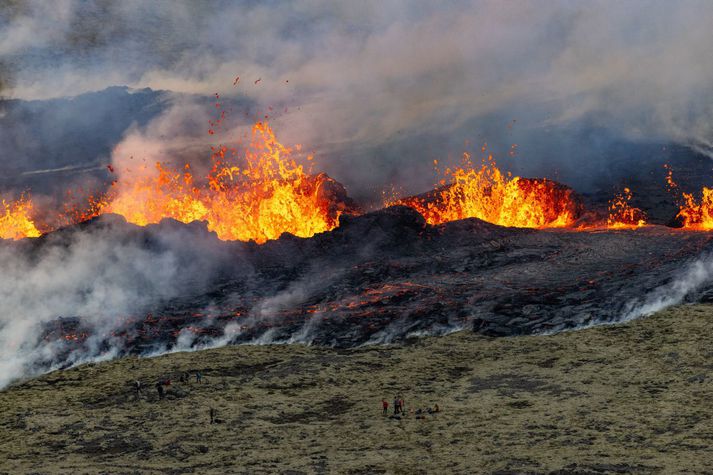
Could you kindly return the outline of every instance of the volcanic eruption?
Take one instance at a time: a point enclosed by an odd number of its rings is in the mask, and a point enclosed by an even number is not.
[[[65,267],[86,277],[101,274],[97,282],[42,280],[34,295],[55,300],[58,289],[63,293],[57,309],[22,305],[25,295],[10,296],[13,310],[33,322],[33,312],[39,312],[38,337],[23,344],[22,371],[41,371],[109,355],[148,354],[233,343],[268,342],[302,342],[343,347],[400,340],[414,335],[436,334],[467,328],[494,336],[548,332],[629,318],[660,304],[646,301],[647,292],[656,289],[666,303],[706,294],[705,280],[670,285],[685,277],[686,262],[710,249],[709,234],[684,232],[704,225],[706,204],[696,205],[688,195],[678,214],[684,217],[684,230],[647,225],[645,212],[631,204],[633,193],[626,187],[603,207],[590,208],[575,190],[546,178],[524,178],[501,171],[490,154],[476,167],[467,153],[460,166],[445,169],[435,190],[416,196],[391,200],[384,208],[364,214],[339,183],[323,173],[311,173],[293,156],[301,150],[280,144],[268,123],[256,122],[245,146],[212,146],[209,172],[201,177],[190,164],[144,163],[137,168],[112,166],[110,188],[56,214],[70,223],[56,230],[33,222],[35,210],[29,196],[3,203],[2,237],[17,240],[2,246],[19,276],[61,275]]]
[[[510,227],[537,228],[571,227],[579,217],[582,211],[582,205],[571,189],[548,179],[526,179],[502,172],[497,166],[491,154],[485,159],[480,167],[473,166],[470,155],[464,154],[463,165],[454,169],[448,168],[444,171],[440,188],[424,195],[394,201],[386,204],[402,204],[413,208],[420,212],[429,224],[435,225],[467,218],[477,218],[490,223]]]

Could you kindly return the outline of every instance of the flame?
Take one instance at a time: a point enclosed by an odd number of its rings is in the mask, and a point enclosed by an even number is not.
[[[697,200],[692,193],[682,193],[682,198],[684,202],[680,207],[677,217],[681,218],[683,222],[683,227],[688,229],[709,230],[713,229],[713,189],[705,187],[701,189],[701,199]]]
[[[115,213],[124,216],[129,222],[144,226],[168,217],[186,223],[198,220],[207,221],[209,230],[215,231],[220,239],[265,242],[287,232],[304,238],[336,228],[342,209],[335,209],[323,188],[330,179],[324,174],[315,176],[308,173],[292,157],[293,150],[279,143],[267,123],[258,122],[253,126],[251,140],[242,157],[234,150],[224,146],[216,147],[212,156],[213,167],[204,184],[198,186],[188,164],[180,172],[158,162],[153,172],[128,175],[128,179],[120,179],[96,209],[96,213]],[[244,166],[238,166],[236,162],[244,162]]]
[[[698,201],[692,193],[681,192],[680,198],[679,211],[676,218],[680,218],[685,229],[702,230],[709,230],[713,229],[713,189],[707,187],[703,187],[700,195],[702,198]],[[665,165],[667,172],[666,180],[669,191],[675,194],[679,189],[678,185],[673,179],[673,174],[670,166]]]
[[[628,187],[623,189],[623,192],[618,194],[609,202],[608,211],[607,227],[614,229],[632,229],[644,226],[646,225],[646,215],[641,209],[631,206],[630,203],[632,196],[631,190]]]
[[[24,196],[21,196],[17,201],[7,201],[3,198],[0,202],[0,239],[12,239],[16,240],[28,237],[38,237],[42,234],[36,227],[31,217],[33,206],[32,201]]]
[[[429,224],[438,224],[472,217],[503,226],[531,228],[566,227],[574,225],[577,213],[577,206],[570,190],[546,179],[526,179],[501,172],[490,155],[478,169],[473,165],[468,154],[464,154],[464,166],[453,169],[446,169],[440,182],[442,186],[430,198],[414,197],[390,202],[386,204],[400,204],[412,207],[421,213]],[[446,181],[451,181],[450,185],[446,186]]]

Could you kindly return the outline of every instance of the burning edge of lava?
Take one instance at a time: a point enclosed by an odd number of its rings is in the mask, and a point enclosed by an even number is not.
[[[250,142],[240,154],[237,149],[221,146],[213,148],[212,169],[206,178],[195,177],[189,164],[178,170],[157,162],[153,168],[147,167],[131,170],[119,170],[119,177],[105,194],[90,197],[84,205],[69,208],[54,220],[64,225],[78,223],[106,213],[122,215],[128,222],[142,226],[158,223],[165,218],[172,218],[181,222],[206,221],[209,230],[214,231],[221,240],[255,241],[259,243],[278,238],[286,232],[303,238],[334,229],[342,213],[355,211],[340,186],[325,174],[312,175],[292,158],[295,149],[282,146],[267,123],[259,122],[253,126]],[[32,218],[32,201],[24,196],[17,201],[3,203],[4,215],[0,220],[0,239],[18,239],[26,237],[36,237],[40,234]],[[45,226],[47,233],[57,226]]]
[[[241,153],[225,146],[212,147],[212,168],[207,177],[195,177],[189,164],[178,170],[157,161],[152,169],[145,166],[139,170],[123,170],[106,193],[89,197],[84,205],[68,207],[55,221],[63,225],[79,223],[105,213],[119,214],[131,223],[143,226],[169,218],[185,223],[202,221],[223,240],[253,241],[263,243],[289,233],[299,237],[308,237],[337,228],[341,214],[358,214],[341,185],[324,174],[312,174],[294,160],[293,153],[300,147],[288,148],[280,143],[267,123],[257,122],[252,129],[251,140]],[[603,226],[577,223],[585,208],[572,189],[548,179],[529,179],[502,172],[490,155],[478,166],[474,165],[469,154],[464,154],[462,166],[444,170],[438,188],[426,194],[407,198],[385,199],[384,206],[405,205],[417,210],[431,226],[467,218],[477,218],[497,225],[526,228],[565,228],[584,230]],[[2,200],[0,210],[0,239],[19,239],[39,236],[58,227],[50,225],[38,226],[33,218],[33,201],[23,194],[17,201]],[[692,194],[683,193],[678,217],[685,229],[713,230],[713,189],[703,188],[701,201],[697,201]],[[628,187],[610,201],[605,227],[611,229],[634,229],[647,225],[646,213],[630,204],[632,193]],[[669,170],[667,180],[670,191],[677,187]]]

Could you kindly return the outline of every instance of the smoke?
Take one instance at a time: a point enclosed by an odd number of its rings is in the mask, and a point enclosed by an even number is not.
[[[592,160],[586,149],[594,143],[569,144],[567,138],[550,133],[559,127],[588,128],[604,127],[630,140],[675,141],[711,156],[711,105],[700,99],[711,95],[713,64],[706,60],[713,44],[709,30],[713,17],[713,5],[702,0],[617,2],[515,1],[462,1],[439,3],[400,0],[335,3],[321,0],[303,2],[199,1],[114,2],[66,0],[51,3],[29,0],[6,3],[0,11],[0,59],[14,74],[6,93],[10,97],[33,99],[72,95],[120,84],[207,96],[216,92],[247,98],[263,106],[288,105],[288,111],[274,118],[276,129],[285,143],[302,143],[319,152],[320,166],[360,197],[377,194],[390,180],[406,186],[406,192],[423,191],[435,182],[430,161],[459,155],[466,139],[478,147],[486,141],[504,156],[512,143],[517,143],[524,159],[513,164],[517,171],[534,175],[544,167],[566,181],[581,180],[594,169],[581,172],[577,164],[606,163],[607,156]]]
[[[629,321],[644,316],[648,316],[667,308],[681,303],[705,290],[713,278],[713,255],[707,253],[685,267],[681,273],[669,283],[653,290],[641,300],[628,303],[621,321]]]
[[[112,357],[122,347],[118,342],[106,348],[99,346],[127,317],[141,315],[169,300],[190,296],[205,290],[225,262],[239,263],[239,258],[227,259],[225,252],[207,233],[196,233],[189,228],[160,225],[141,232],[121,221],[104,219],[101,226],[93,225],[90,229],[62,231],[44,238],[42,245],[30,242],[4,243],[0,248],[0,259],[3,263],[3,271],[0,275],[0,300],[2,307],[0,314],[0,388],[17,378],[47,369],[40,365],[49,361],[62,349],[57,342],[50,344],[41,340],[43,325],[60,317],[80,317],[91,330],[91,337],[85,346],[87,350],[70,355],[68,363]]]

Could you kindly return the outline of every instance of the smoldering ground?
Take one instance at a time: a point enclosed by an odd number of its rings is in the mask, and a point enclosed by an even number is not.
[[[473,219],[431,227],[411,208],[396,207],[343,220],[338,229],[305,239],[288,236],[262,244],[219,241],[201,222],[187,225],[168,220],[142,229],[110,215],[42,238],[2,244],[5,271],[0,279],[4,309],[0,331],[3,386],[18,378],[78,363],[132,354],[150,355],[230,344],[301,343],[343,347],[401,341],[417,335],[442,334],[462,328],[496,336],[554,332],[627,319],[685,301],[694,301],[710,290],[710,258],[710,236],[706,233],[678,232],[660,226],[625,232],[538,231],[499,227]]]
[[[559,2],[343,2],[110,2],[18,0],[0,5],[0,91],[2,192],[30,190],[40,198],[67,173],[85,186],[109,181],[105,167],[131,158],[189,161],[206,149],[204,104],[210,109],[215,91],[252,111],[270,112],[272,124],[284,144],[301,143],[317,153],[314,167],[345,183],[353,197],[378,203],[381,189],[392,183],[413,194],[433,186],[432,159],[453,164],[465,148],[479,150],[483,142],[515,173],[555,178],[583,190],[602,178],[609,184],[626,176],[613,174],[614,162],[631,162],[627,171],[641,171],[641,164],[670,158],[648,153],[672,142],[704,158],[711,150],[710,104],[713,64],[706,60],[712,45],[713,6],[705,1]],[[127,317],[186,301],[177,313],[210,309],[217,297],[243,307],[255,325],[250,332],[232,325],[236,337],[255,342],[269,333],[271,341],[290,341],[291,335],[324,344],[357,344],[367,341],[391,341],[401,335],[470,325],[494,334],[510,327],[515,333],[565,328],[642,312],[638,298],[655,288],[654,302],[674,303],[705,287],[709,274],[694,272],[694,286],[669,286],[706,245],[706,237],[639,233],[629,242],[620,236],[517,234],[478,228],[479,238],[460,230],[435,247],[411,236],[409,246],[371,252],[362,260],[344,262],[315,287],[308,272],[322,256],[317,248],[345,234],[294,243],[287,239],[254,252],[263,277],[250,283],[254,262],[243,265],[231,245],[169,229],[148,249],[140,231],[128,233],[111,226],[44,238],[43,244],[3,244],[0,286],[2,383],[57,363],[53,357],[67,347],[40,342],[42,325],[62,316],[80,316],[97,336],[58,364],[115,354],[120,345],[110,335]],[[548,250],[561,248],[591,260],[591,272],[618,273],[595,288],[572,287],[572,260],[556,261]],[[398,235],[415,224],[392,228],[377,219],[378,224],[352,233],[350,251],[374,229]],[[225,296],[210,291],[226,265],[248,273],[224,282]],[[367,292],[382,292],[390,305],[360,303]],[[220,141],[240,137],[245,123],[232,123]],[[542,278],[539,297],[528,294],[532,278]],[[559,270],[543,276],[534,268],[544,263]],[[635,267],[632,275],[619,273],[621,262]],[[523,270],[523,278],[511,275],[512,264]],[[515,143],[520,151],[514,158],[506,154]],[[293,252],[313,264],[295,263]],[[286,322],[277,328],[260,325],[265,322]],[[185,332],[180,344],[195,342]],[[496,242],[490,250],[482,235]],[[191,295],[202,294],[193,308]],[[587,241],[601,239],[602,249]]]

